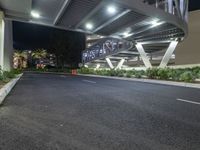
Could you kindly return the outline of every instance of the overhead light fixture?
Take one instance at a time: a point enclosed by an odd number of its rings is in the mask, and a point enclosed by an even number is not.
[[[87,28],[85,29],[92,30],[93,28],[93,24],[91,23],[87,23],[85,27]]]
[[[127,38],[133,35],[135,33],[127,32],[127,31],[123,33],[123,37],[126,38]]]
[[[127,37],[129,34],[129,32],[124,32],[123,35],[125,37]]]
[[[107,12],[110,14],[115,14],[117,11],[116,7],[111,5],[112,6],[108,6],[107,8]]]
[[[31,16],[35,18],[40,18],[40,16],[39,12],[35,11],[31,11]]]
[[[163,24],[163,22],[159,22],[159,20],[157,19],[155,20],[154,20],[151,22],[152,26],[152,27],[156,27],[162,24]]]

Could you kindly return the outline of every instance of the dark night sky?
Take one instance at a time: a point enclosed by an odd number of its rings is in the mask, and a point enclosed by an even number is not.
[[[49,44],[51,41],[52,35],[53,35],[55,30],[58,30],[65,34],[66,34],[70,37],[74,36],[79,37],[81,38],[79,39],[73,39],[78,42],[78,41],[82,40],[82,42],[85,42],[85,39],[82,37],[85,36],[81,33],[63,30],[58,29],[50,27],[40,25],[30,24],[29,23],[15,22],[14,20],[13,25],[13,30],[14,48],[17,49],[33,49],[42,48],[47,49],[49,48]]]
[[[56,29],[44,26],[35,25],[31,24],[16,22],[13,23],[14,30],[13,34],[14,42],[14,48],[19,49],[27,49],[44,48],[48,48],[50,37],[54,30],[58,30]],[[190,11],[200,9],[200,0],[189,0],[189,7]],[[66,31],[62,31],[64,32],[68,32],[66,33],[70,35],[69,36],[73,34],[79,34],[75,32]]]

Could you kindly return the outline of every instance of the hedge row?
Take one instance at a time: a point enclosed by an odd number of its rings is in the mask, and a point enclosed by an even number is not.
[[[84,74],[92,74],[106,76],[115,76],[119,77],[136,78],[147,78],[152,79],[167,80],[178,81],[191,82],[195,82],[196,79],[200,78],[200,67],[193,67],[195,68],[177,69],[173,69],[167,68],[163,69],[157,68],[149,69],[145,71],[129,70],[130,71],[124,70],[96,70],[89,68],[82,68],[78,70],[79,73]]]
[[[5,82],[5,83],[10,81],[10,79],[12,79],[16,77],[16,75],[20,74],[22,72],[20,70],[16,70],[6,71],[1,70],[1,67],[0,69],[0,81]]]

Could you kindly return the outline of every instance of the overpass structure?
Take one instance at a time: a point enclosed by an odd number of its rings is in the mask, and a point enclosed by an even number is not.
[[[110,68],[120,69],[122,67],[123,63],[139,55],[140,55],[146,67],[148,68],[152,67],[148,55],[149,53],[166,49],[166,52],[161,62],[160,67],[165,67],[174,51],[178,43],[184,40],[188,33],[188,28],[187,24],[188,16],[188,0],[47,0],[20,0],[20,2],[16,0],[0,0],[0,7],[1,11],[0,16],[0,64],[4,69],[8,69],[9,60],[8,57],[11,54],[12,34],[10,22],[14,20],[45,25],[63,29],[71,30],[81,32],[88,34],[94,34],[101,35],[105,37],[85,50],[82,55],[84,64],[94,62],[104,61],[108,64]],[[112,63],[112,60],[116,60],[119,62],[115,67]]]

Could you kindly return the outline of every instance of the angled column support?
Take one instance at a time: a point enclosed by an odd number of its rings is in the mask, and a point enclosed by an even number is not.
[[[167,65],[172,55],[175,50],[176,47],[178,43],[178,41],[172,41],[169,46],[163,58],[159,67],[161,68],[165,68]]]
[[[108,58],[106,58],[106,61],[110,68],[110,69],[114,69],[114,67],[110,59]]]
[[[101,66],[101,64],[97,64],[95,70],[99,69]]]
[[[151,62],[150,62],[149,58],[148,58],[146,53],[141,43],[137,43],[136,46],[137,49],[147,69],[148,68],[152,68]]]
[[[121,59],[121,61],[120,61],[115,69],[115,70],[120,69],[121,69],[125,61],[125,59]]]

